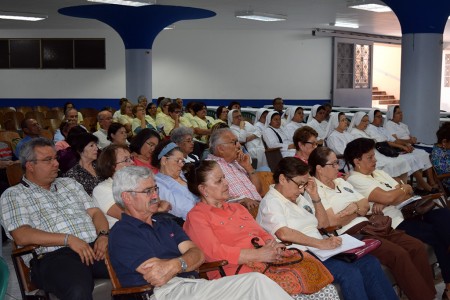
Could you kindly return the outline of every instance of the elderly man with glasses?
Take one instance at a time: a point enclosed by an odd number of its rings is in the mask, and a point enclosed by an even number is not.
[[[104,261],[105,253],[108,242],[108,223],[104,215],[94,204],[81,185],[71,178],[57,178],[59,165],[56,156],[56,151],[52,142],[43,138],[35,138],[24,145],[20,154],[20,161],[24,170],[25,174],[20,183],[6,190],[2,195],[0,199],[2,211],[1,220],[6,232],[15,242],[18,246],[35,245],[42,245],[36,250],[38,257],[24,257],[25,263],[31,266],[31,280],[38,287],[50,293],[54,294],[60,299],[92,299],[92,293],[94,285],[93,278],[109,278]]]
[[[229,184],[229,188],[231,199],[228,201],[237,201],[250,209],[255,207],[258,203],[262,199],[260,193],[262,187],[259,178],[256,173],[251,164],[251,160],[249,155],[242,152],[238,139],[231,129],[225,128],[214,131],[210,138],[210,153],[206,159],[216,161],[221,168]]]
[[[197,268],[204,262],[204,254],[189,238],[180,226],[168,219],[160,218],[154,215],[158,209],[158,187],[155,182],[152,172],[147,168],[133,166],[124,168],[116,172],[113,179],[113,193],[116,203],[126,209],[121,218],[114,226],[110,233],[109,253],[112,265],[122,286],[126,287],[143,285],[149,283],[155,286],[150,299],[223,299],[292,299],[277,284],[261,274],[253,273],[234,276],[229,276],[216,280],[207,281],[198,277]]]

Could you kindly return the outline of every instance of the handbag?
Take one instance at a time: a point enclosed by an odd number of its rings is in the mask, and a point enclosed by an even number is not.
[[[398,157],[399,155],[399,150],[397,150],[397,148],[391,146],[386,142],[377,142],[375,145],[376,150],[382,154],[389,157]]]
[[[317,292],[329,284],[333,282],[334,278],[324,265],[312,255],[295,248],[289,248],[288,251],[292,251],[294,254],[283,258],[283,260],[279,262],[266,263],[262,262],[250,262],[246,264],[249,267],[254,271],[264,274],[276,282],[288,293],[292,295],[303,294],[312,294]],[[258,238],[252,238],[252,244],[257,248],[261,247],[258,243],[257,245]],[[235,271],[237,275],[242,265]]]
[[[340,253],[334,256],[332,257],[349,263],[353,262],[371,252],[381,246],[381,241],[371,238],[365,238],[362,240],[365,244],[363,246],[348,250]]]
[[[406,205],[401,209],[404,219],[408,220],[409,219],[417,218],[430,211],[436,206],[436,204],[433,200],[433,198],[422,198],[418,200],[413,202]]]
[[[401,233],[401,231],[397,231],[392,228],[392,219],[388,216],[380,215],[376,214],[378,215],[371,215],[368,220],[368,224],[361,228],[360,233],[368,235],[373,236],[385,237]]]

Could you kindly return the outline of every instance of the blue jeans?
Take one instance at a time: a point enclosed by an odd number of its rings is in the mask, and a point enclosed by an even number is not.
[[[351,300],[356,299],[361,300],[365,299],[376,300],[382,299],[387,300],[391,299],[399,300],[391,284],[386,277],[379,262],[374,256],[367,255],[352,263],[348,263],[343,261],[331,258],[321,263],[323,263],[334,277],[334,282],[340,285],[343,297],[347,300]]]

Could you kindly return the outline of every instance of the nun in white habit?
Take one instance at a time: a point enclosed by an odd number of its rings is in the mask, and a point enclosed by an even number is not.
[[[400,182],[407,182],[407,176],[413,173],[411,168],[411,164],[415,164],[413,160],[410,164],[403,156],[394,157],[388,157],[375,150],[375,157],[377,161],[376,167],[386,172],[392,177],[396,179]],[[369,119],[368,115],[364,112],[356,112],[353,117],[348,130],[354,139],[359,138],[372,138],[366,131],[369,123]]]
[[[303,109],[303,108],[299,106],[292,107],[292,106],[288,108],[285,113],[288,113],[287,118],[287,122],[283,129],[290,140],[292,143],[293,141],[293,136],[296,130],[307,124],[303,123],[303,121],[304,116]]]
[[[266,118],[265,127],[266,127],[263,134],[263,138],[268,148],[276,148],[281,147],[281,153],[283,157],[294,156],[296,152],[294,144],[292,143],[281,128],[281,117],[279,113],[275,111],[270,111]]]
[[[227,116],[228,124],[230,128],[237,137],[239,142],[244,145],[247,150],[249,154],[252,158],[257,159],[257,168],[268,167],[267,160],[265,154],[265,148],[262,139],[262,134],[255,126],[248,122],[243,120],[242,119],[241,110],[234,109],[229,111]]]
[[[308,117],[307,125],[311,127],[317,131],[318,135],[318,139],[322,141],[326,139],[326,133],[328,122],[325,121],[326,113],[326,111],[324,107],[320,105],[314,105],[311,109],[310,113]]]
[[[261,108],[257,110],[256,115],[254,126],[261,132],[261,135],[264,132],[265,128],[265,122],[267,115],[271,110],[272,109],[263,108]]]

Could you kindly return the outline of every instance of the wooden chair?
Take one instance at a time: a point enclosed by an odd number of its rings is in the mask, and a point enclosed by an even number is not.
[[[20,125],[22,121],[25,117],[24,116],[21,112],[10,111],[10,112],[5,113],[3,117],[3,124],[5,129],[7,130],[16,131],[21,131],[22,130]]]
[[[109,274],[111,279],[112,287],[111,295],[113,299],[133,299],[132,296],[141,296],[140,299],[150,299],[150,297],[153,293],[153,286],[149,284],[141,286],[133,287],[122,287],[112,266],[111,263],[108,251],[107,250],[105,261]],[[226,275],[222,267],[228,264],[228,261],[224,260],[214,262],[202,264],[198,270],[201,278],[208,279],[205,273],[212,271],[219,271],[222,277],[226,276]],[[142,296],[149,297],[147,298],[143,298]]]
[[[241,111],[242,116],[243,120],[248,122],[252,124],[254,124],[254,123],[256,116],[254,113],[250,112]]]
[[[84,117],[83,122],[83,124],[89,132],[93,132],[97,131],[97,117]]]
[[[16,111],[21,112],[25,115],[28,112],[33,111],[33,108],[30,106],[21,106],[19,107],[18,108],[17,106]]]
[[[98,112],[98,110],[94,108],[82,108],[78,110],[80,111],[83,116],[83,118],[88,117],[95,117],[96,119]]]
[[[48,129],[55,133],[57,129],[58,130],[61,123],[62,122],[61,119],[53,118],[49,118],[45,120],[47,122],[49,126]]]
[[[36,249],[40,247],[36,245],[31,245],[19,248],[13,241],[11,256],[14,268],[18,281],[20,290],[22,295],[22,299],[27,300],[35,299],[38,300],[58,300],[57,297],[42,290],[37,288],[31,281],[30,273],[30,269],[24,262],[22,256],[29,254],[36,256]],[[109,300],[111,292],[111,281],[108,279],[94,279],[94,285],[93,296],[94,300]]]
[[[26,113],[25,116],[26,119],[31,118],[36,120],[42,128],[46,129],[49,127],[47,126],[46,128],[45,117],[45,116],[43,112],[37,111],[30,111]]]
[[[268,165],[271,171],[274,172],[276,169],[280,160],[283,158],[281,152],[281,147],[277,147],[279,148],[267,148],[265,151],[266,158],[268,163]]]
[[[51,109],[47,106],[34,106],[33,110],[36,111],[45,113],[46,112],[50,110]]]
[[[41,136],[46,138],[50,140],[53,140],[53,135],[51,131],[50,130],[42,129],[41,130]]]
[[[256,172],[256,174],[258,177],[260,181],[262,186],[261,197],[264,197],[265,195],[268,191],[271,184],[274,184],[273,175],[273,174],[274,173],[266,171],[268,172]]]
[[[6,172],[9,185],[12,186],[18,184],[21,180],[23,176],[23,171],[22,167],[20,163],[14,163],[6,168]]]
[[[450,178],[450,173],[446,173],[438,175],[436,170],[434,166],[432,168],[432,172],[434,180],[438,184],[439,188],[439,190],[442,194],[440,201],[444,207],[450,207],[449,196],[450,196],[449,192],[443,183],[443,180],[446,179]]]
[[[52,109],[50,110],[49,110],[45,113],[45,117],[48,119],[55,119],[62,120],[64,117],[64,112],[63,114],[62,110],[56,109]]]
[[[0,141],[4,141],[9,143],[11,146],[12,151],[14,152],[17,144],[18,144],[21,139],[20,134],[14,131],[0,131]]]

